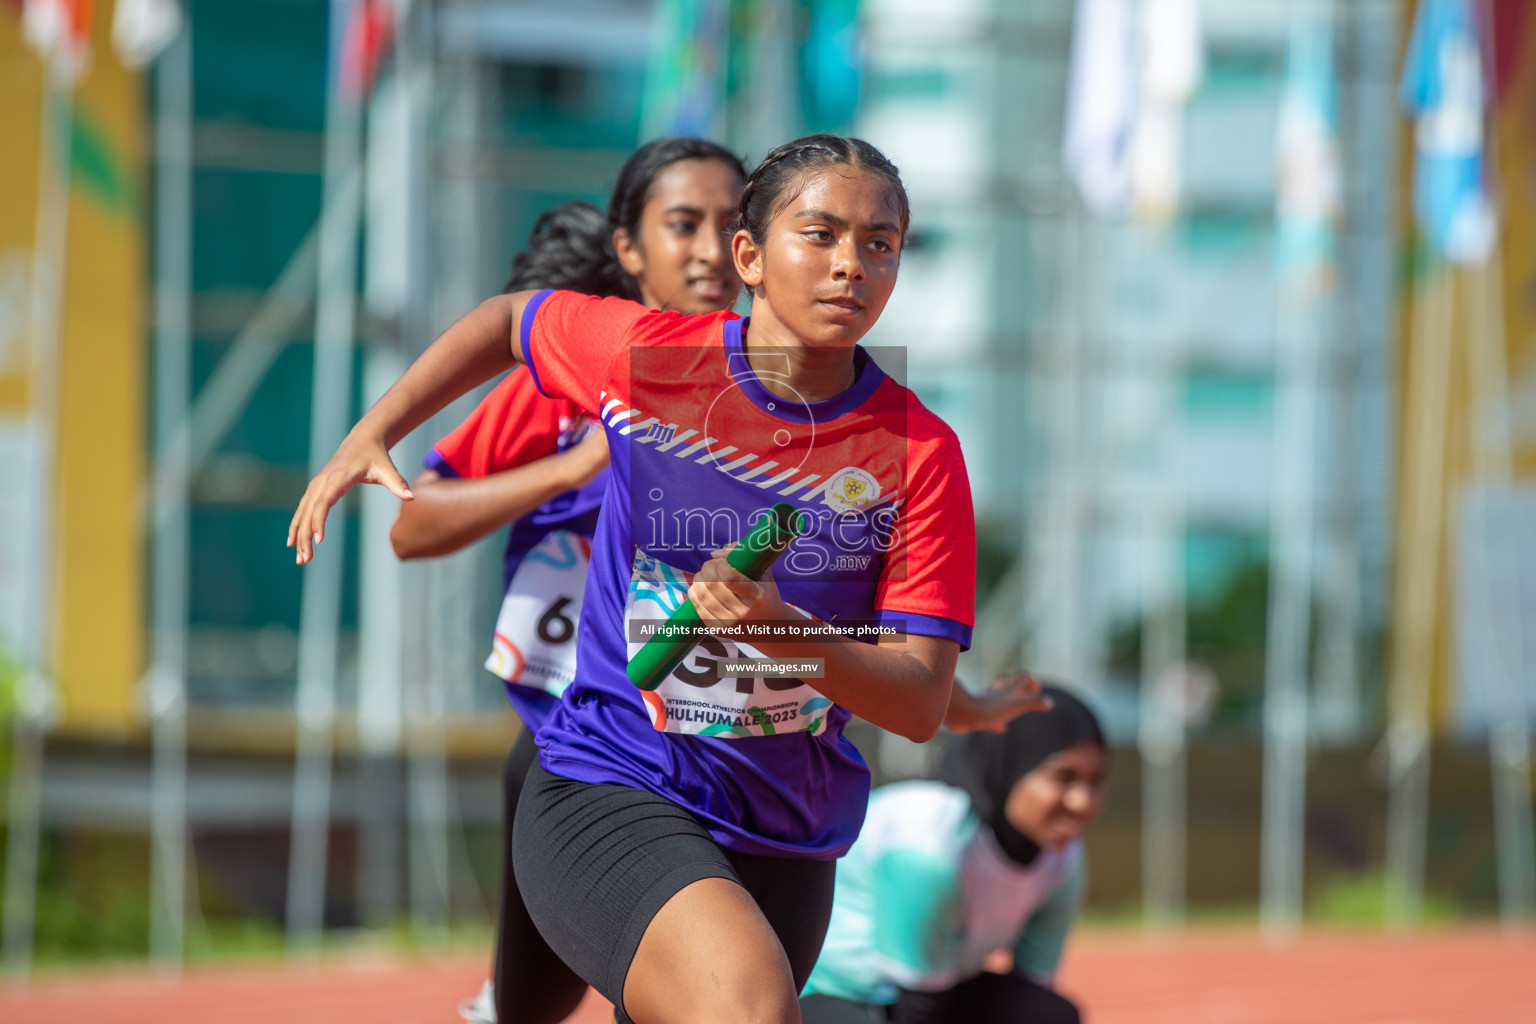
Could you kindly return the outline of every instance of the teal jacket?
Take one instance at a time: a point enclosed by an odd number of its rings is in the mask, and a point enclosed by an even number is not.
[[[1020,866],[1001,853],[989,829],[980,828],[966,792],[937,782],[908,782],[882,787],[872,794],[865,824],[857,841],[837,866],[834,905],[826,941],[804,991],[867,1003],[894,1003],[899,988],[940,991],[979,974],[986,957],[999,950],[1011,950],[1016,967],[1043,984],[1051,985],[1083,894],[1085,870],[1081,842],[1042,852],[1030,866]]]

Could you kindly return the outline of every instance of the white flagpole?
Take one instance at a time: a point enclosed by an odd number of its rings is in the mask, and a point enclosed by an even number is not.
[[[1143,627],[1141,649],[1142,700],[1138,742],[1142,760],[1143,862],[1144,918],[1150,928],[1178,927],[1184,922],[1186,894],[1187,764],[1185,712],[1187,687],[1186,646],[1187,615],[1183,556],[1185,509],[1182,425],[1175,421],[1171,351],[1154,355],[1147,384],[1155,421],[1149,431],[1169,454],[1162,477],[1149,474],[1143,499]]]
[[[1265,655],[1263,800],[1261,851],[1261,929],[1269,941],[1291,940],[1302,923],[1307,758],[1309,733],[1310,619],[1314,575],[1315,505],[1320,354],[1332,256],[1332,219],[1337,207],[1339,185],[1333,138],[1335,114],[1332,6],[1292,6],[1287,76],[1280,114],[1277,152],[1279,175],[1276,209],[1277,401],[1273,432],[1269,591]]]
[[[286,921],[288,952],[316,952],[323,924],[330,806],[340,604],[344,577],[347,510],[339,504],[327,519],[327,549],[305,569],[301,602],[301,627],[296,695],[297,743]],[[351,369],[355,333],[356,249],[361,207],[361,183],[354,171],[359,161],[361,130],[361,98],[342,83],[341,60],[352,0],[330,0],[331,57],[325,135],[323,208],[328,215],[334,204],[337,216],[321,216],[310,456],[310,473],[318,472],[346,434],[350,413]]]
[[[192,198],[191,149],[193,84],[191,38],[189,25],[160,57],[154,69],[156,105],[155,129],[156,173],[155,212],[155,472],[178,485],[153,490],[152,618],[151,661],[144,687],[152,733],[150,953],[163,968],[179,972],[184,952],[188,853],[186,738],[186,692],[189,565],[189,450],[175,443],[177,429],[187,417],[190,392]]]
[[[1530,779],[1530,711],[1523,696],[1521,672],[1528,662],[1523,647],[1532,642],[1526,635],[1516,637],[1517,648],[1488,660],[1498,667],[1486,685],[1492,697],[1489,744],[1501,919],[1506,930],[1519,932],[1531,928],[1536,910],[1536,837],[1533,833],[1532,793]],[[1476,293],[1470,303],[1471,412],[1474,477],[1494,484],[1489,498],[1508,495],[1513,476],[1508,375],[1503,314],[1501,249],[1496,245],[1487,262],[1471,272]],[[1487,522],[1473,532],[1480,543],[1490,548],[1505,533]],[[1488,499],[1477,505],[1485,515],[1491,513],[1494,502]],[[1485,563],[1506,555],[1489,549]]]
[[[1181,926],[1185,913],[1187,857],[1186,715],[1188,710],[1187,601],[1184,552],[1186,533],[1185,425],[1176,400],[1188,350],[1147,338],[1139,346],[1149,351],[1142,364],[1149,400],[1150,431],[1165,458],[1160,477],[1148,476],[1143,501],[1144,612],[1142,642],[1142,696],[1139,740],[1142,760],[1144,918],[1150,927]],[[1203,70],[1202,38],[1197,0],[1143,0],[1140,15],[1141,92],[1131,149],[1133,211],[1156,228],[1174,223],[1182,205],[1183,109],[1198,86]],[[1155,235],[1145,226],[1139,234],[1146,245]],[[1141,250],[1144,260],[1151,256],[1150,246]]]
[[[64,69],[53,58],[45,59],[41,105],[37,212],[29,302],[29,326],[31,361],[31,480],[27,483],[39,497],[30,556],[35,562],[23,575],[35,589],[26,605],[30,622],[20,637],[24,646],[20,700],[15,718],[7,824],[3,958],[4,972],[24,985],[31,973],[40,821],[40,796],[44,758],[44,734],[52,718],[56,698],[52,676],[57,624],[57,593],[53,583],[58,564],[58,546],[53,527],[55,517],[53,467],[58,405],[60,326],[67,262],[67,234],[71,181],[71,129],[73,113],[73,85]]]
[[[1423,285],[1414,310],[1410,339],[1408,393],[1403,420],[1408,424],[1407,451],[1400,501],[1403,505],[1398,589],[1400,609],[1393,635],[1386,748],[1389,774],[1386,862],[1388,924],[1397,929],[1415,926],[1421,921],[1429,787],[1430,682],[1433,669],[1435,620],[1439,589],[1440,551],[1444,521],[1445,447],[1452,348],[1454,266],[1438,259]]]
[[[1308,663],[1312,544],[1314,535],[1313,464],[1315,460],[1320,319],[1313,297],[1283,311],[1277,349],[1279,392],[1275,421],[1269,600],[1265,656],[1263,807],[1261,865],[1261,926],[1267,939],[1291,939],[1301,923],[1305,832],[1306,757],[1308,742]]]

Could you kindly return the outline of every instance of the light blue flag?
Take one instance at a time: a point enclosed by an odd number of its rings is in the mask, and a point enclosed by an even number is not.
[[[1341,207],[1341,179],[1337,140],[1338,101],[1331,24],[1325,17],[1296,18],[1292,23],[1278,123],[1277,154],[1276,256],[1281,282],[1298,291],[1316,291],[1332,282],[1336,253],[1336,229]]]
[[[1455,263],[1479,263],[1491,252],[1498,225],[1487,192],[1484,151],[1485,111],[1488,83],[1481,38],[1475,12],[1469,0],[1421,0],[1408,50],[1401,85],[1401,101],[1416,120],[1416,159],[1414,206],[1417,223],[1434,250]]]

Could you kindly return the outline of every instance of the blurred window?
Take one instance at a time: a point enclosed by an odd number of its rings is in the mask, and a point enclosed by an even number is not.
[[[895,69],[885,68],[872,71],[869,86],[870,97],[874,100],[906,100],[944,97],[955,91],[958,86],[954,75],[946,68],[927,66]]]
[[[1186,415],[1192,420],[1269,418],[1273,404],[1274,382],[1270,374],[1222,368],[1194,367],[1186,375],[1183,388],[1183,404]]]
[[[1238,255],[1269,246],[1273,215],[1271,209],[1238,205],[1224,206],[1202,205],[1190,208],[1180,220],[1178,226],[1180,240],[1186,253],[1193,259],[1225,262]]]
[[[1282,77],[1284,68],[1284,55],[1282,49],[1266,47],[1246,47],[1236,48],[1225,46],[1208,50],[1205,56],[1205,68],[1197,99],[1228,96],[1241,93],[1269,92],[1275,89]]]
[[[503,130],[511,140],[577,147],[632,147],[638,123],[643,72],[636,68],[595,66],[501,64],[498,100],[504,111]]]

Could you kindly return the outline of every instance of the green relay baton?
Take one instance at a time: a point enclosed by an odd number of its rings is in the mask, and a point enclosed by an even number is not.
[[[690,598],[670,615],[663,630],[648,640],[627,665],[627,676],[633,684],[643,690],[654,690],[682,661],[697,643],[692,637],[693,628],[702,622]],[[802,530],[798,508],[788,503],[776,503],[726,556],[727,563],[750,579],[759,580]]]

